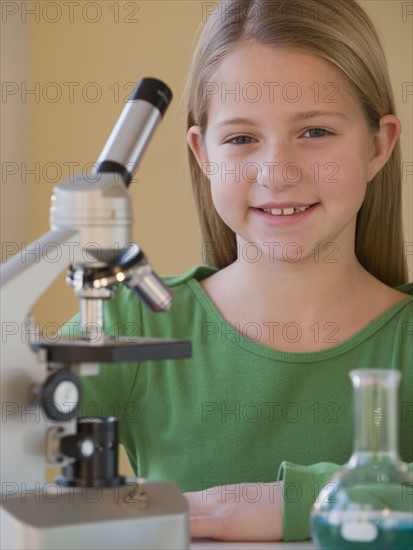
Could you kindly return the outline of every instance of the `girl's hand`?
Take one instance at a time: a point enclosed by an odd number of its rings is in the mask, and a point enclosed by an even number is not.
[[[202,491],[185,493],[190,509],[190,524],[191,538],[211,538],[223,541],[278,541],[283,539],[282,512],[282,481],[272,483],[245,483],[213,487]]]

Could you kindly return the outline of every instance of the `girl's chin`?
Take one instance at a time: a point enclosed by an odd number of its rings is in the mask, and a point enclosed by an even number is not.
[[[326,255],[326,247],[321,251],[319,243],[308,242],[284,241],[280,240],[280,242],[276,241],[271,242],[267,241],[261,242],[248,242],[244,241],[238,242],[238,255],[239,259],[248,263],[266,262],[272,264],[276,262],[285,262],[293,264],[303,261],[312,261],[316,263],[321,262]],[[331,258],[334,254],[335,250],[333,246],[330,251]]]

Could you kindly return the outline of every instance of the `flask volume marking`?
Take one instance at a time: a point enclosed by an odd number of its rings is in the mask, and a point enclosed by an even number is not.
[[[376,427],[380,427],[381,426],[382,416],[382,409],[383,408],[379,407],[375,409],[374,410],[374,417],[373,415],[374,420],[374,424]]]

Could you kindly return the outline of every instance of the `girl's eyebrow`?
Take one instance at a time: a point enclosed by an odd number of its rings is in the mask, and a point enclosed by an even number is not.
[[[235,125],[243,125],[252,126],[255,124],[253,120],[245,118],[235,117],[237,118],[234,118],[222,121],[215,124],[215,128],[221,128],[226,126]]]
[[[294,122],[303,120],[307,120],[313,118],[321,117],[325,117],[344,118],[342,119],[348,118],[343,113],[335,111],[324,111],[318,110],[320,111],[312,111],[297,113],[292,116],[291,119]]]
[[[319,117],[339,118],[343,119],[347,118],[345,114],[335,111],[309,111],[297,113],[291,116],[290,120],[293,122],[297,122],[302,120],[306,120]],[[253,126],[257,123],[252,120],[252,119],[238,117],[225,120],[219,122],[214,125],[215,128],[219,129],[226,126],[234,126],[238,125],[247,126]]]

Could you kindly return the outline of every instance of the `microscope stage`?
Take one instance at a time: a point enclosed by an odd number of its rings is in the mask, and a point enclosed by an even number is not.
[[[60,337],[55,343],[41,339],[31,344],[32,350],[38,352],[42,350],[46,353],[45,361],[66,364],[96,362],[120,362],[187,358],[191,356],[191,342],[182,340],[170,340],[157,338],[121,337],[114,338],[108,337],[100,338],[98,343],[79,337]]]

